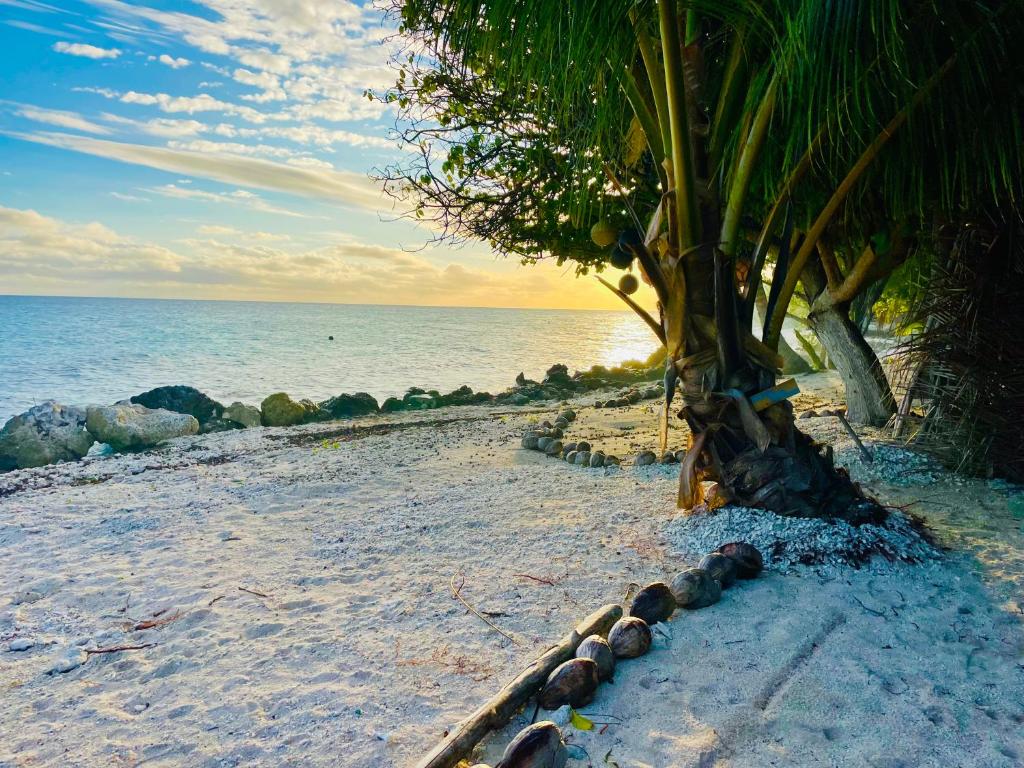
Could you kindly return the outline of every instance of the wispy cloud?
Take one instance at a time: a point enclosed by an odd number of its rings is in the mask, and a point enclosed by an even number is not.
[[[65,41],[59,41],[53,45],[53,50],[59,53],[99,60],[104,59],[117,59],[123,52],[119,49],[106,49],[88,44],[76,43],[69,43]]]
[[[308,215],[272,205],[253,193],[238,189],[228,192],[210,192],[197,189],[180,187],[175,184],[168,184],[146,189],[148,193],[170,198],[180,199],[197,200],[210,203],[240,205],[262,212],[297,218],[315,218]]]
[[[10,132],[11,136],[32,142],[154,168],[170,172],[206,178],[225,183],[289,193],[336,204],[355,206],[375,211],[389,208],[379,189],[365,176],[349,172],[319,168],[303,168],[258,158],[214,154],[119,142],[54,132],[20,133]]]
[[[88,120],[77,113],[69,111],[54,110],[30,105],[19,105],[15,112],[19,116],[36,122],[68,129],[103,135],[110,133],[109,129]]]

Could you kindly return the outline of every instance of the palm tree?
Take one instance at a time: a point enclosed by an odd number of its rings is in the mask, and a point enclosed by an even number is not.
[[[440,174],[425,173],[411,185],[437,193],[432,202],[472,224],[494,210],[511,212],[491,241],[529,232],[526,259],[547,251],[587,266],[603,260],[600,250],[584,243],[587,227],[611,207],[621,230],[611,258],[632,260],[658,296],[657,318],[631,303],[667,348],[665,416],[678,383],[693,440],[681,474],[679,503],[687,508],[706,500],[701,478],[717,480],[714,502],[733,500],[791,514],[836,514],[859,520],[875,514],[824,451],[795,428],[789,402],[766,403],[756,397],[775,384],[783,320],[800,283],[811,302],[809,320],[825,338],[851,333],[847,307],[879,276],[880,262],[893,261],[879,245],[879,234],[978,197],[1020,196],[1024,18],[1022,0],[577,0],[491,0],[408,0],[399,5],[403,31],[423,47],[417,51],[435,75],[416,75],[400,99],[441,98],[441,125],[422,134],[444,138],[446,157]],[[881,381],[862,348],[863,358],[845,361],[841,373],[870,399]],[[753,308],[772,262],[764,328],[757,336],[752,331]]]

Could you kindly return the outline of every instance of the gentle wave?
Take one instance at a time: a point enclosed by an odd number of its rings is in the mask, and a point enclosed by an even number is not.
[[[189,384],[228,404],[236,400],[256,404],[277,390],[318,400],[343,392],[365,391],[380,399],[403,394],[411,385],[448,392],[466,383],[477,391],[498,392],[510,387],[519,371],[538,379],[551,364],[563,361],[571,370],[646,358],[658,345],[648,328],[632,312],[334,305],[320,304],[0,296],[0,422],[48,398],[72,404],[109,403],[160,385]]]

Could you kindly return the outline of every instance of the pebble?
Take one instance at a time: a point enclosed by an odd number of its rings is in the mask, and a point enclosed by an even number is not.
[[[8,652],[22,652],[30,649],[35,646],[35,640],[28,638],[19,638],[10,641],[8,645]]]
[[[570,705],[566,704],[546,714],[546,718],[560,727],[568,725],[571,721],[572,709]]]
[[[80,648],[68,648],[59,654],[56,658],[50,670],[51,673],[67,673],[81,666],[88,659],[88,655],[84,649]]]

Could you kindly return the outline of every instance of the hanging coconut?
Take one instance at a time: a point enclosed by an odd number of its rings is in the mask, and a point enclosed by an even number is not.
[[[636,276],[630,273],[627,273],[620,278],[619,285],[619,290],[628,295],[635,293],[639,288],[639,281]]]
[[[531,725],[521,731],[507,746],[499,763],[502,768],[564,768],[569,756],[558,726],[550,721],[542,721]]]
[[[607,640],[597,635],[590,635],[581,642],[575,653],[576,658],[588,658],[594,661],[597,665],[599,681],[605,681],[613,678],[615,663],[615,656]]]
[[[630,267],[634,258],[632,254],[616,246],[612,251],[608,262],[615,268],[624,270]]]
[[[600,248],[606,248],[612,245],[617,241],[618,237],[616,229],[606,220],[600,220],[592,226],[590,233],[592,241]]]
[[[618,239],[618,247],[624,251],[633,255],[639,250],[644,248],[643,236],[635,228],[627,228],[620,233]]]
[[[753,579],[763,570],[763,557],[759,550],[751,544],[744,542],[732,542],[721,546],[718,551],[733,560],[736,566],[736,576],[741,579]]]
[[[713,552],[704,556],[699,563],[698,567],[706,572],[714,579],[718,580],[723,588],[730,587],[736,578],[737,572],[735,561],[720,552]]]
[[[629,616],[633,616],[641,619],[649,625],[667,620],[676,609],[676,601],[668,585],[661,582],[655,582],[645,587],[636,594],[629,609]]]
[[[690,609],[697,609],[707,607],[719,601],[722,590],[720,583],[714,579],[706,572],[698,568],[691,568],[676,575],[670,584],[670,589],[678,606]]]
[[[597,663],[591,658],[573,658],[560,665],[553,670],[539,695],[538,700],[541,707],[548,710],[553,710],[567,704],[574,708],[585,706],[592,701],[599,683],[599,673]]]
[[[650,628],[646,622],[636,616],[628,616],[621,619],[614,624],[609,632],[608,641],[616,658],[634,658],[643,655],[649,650],[652,640],[652,636]]]

